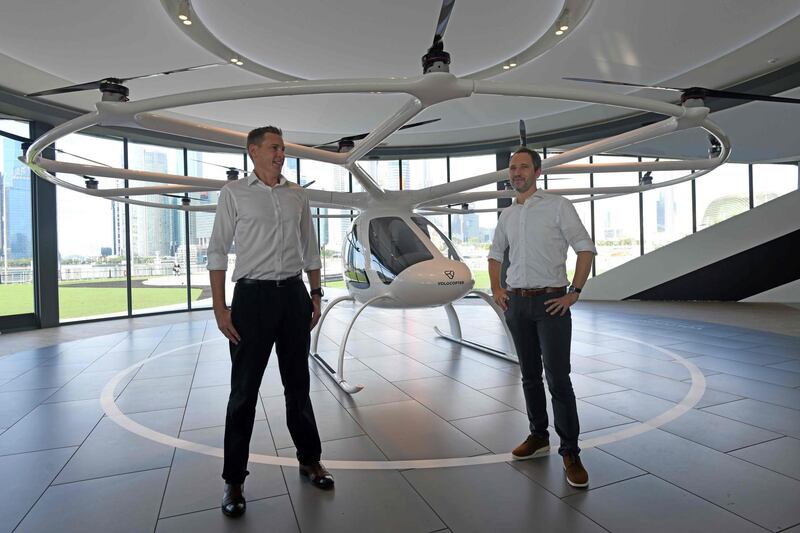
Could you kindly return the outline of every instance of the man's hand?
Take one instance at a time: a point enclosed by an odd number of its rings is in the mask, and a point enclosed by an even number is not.
[[[573,292],[557,298],[548,300],[544,302],[546,308],[546,312],[552,315],[559,314],[563,317],[565,315],[570,306],[577,302],[579,295]]]
[[[234,344],[238,344],[241,339],[240,336],[233,325],[231,315],[231,311],[228,307],[221,309],[215,309],[214,312],[218,328],[228,340]]]
[[[506,289],[499,287],[492,289],[492,295],[495,303],[504,311],[506,311],[508,307],[507,302],[509,298],[508,294]]]
[[[321,296],[315,294],[312,298],[313,311],[310,323],[310,330],[313,330],[319,321],[321,316]]]

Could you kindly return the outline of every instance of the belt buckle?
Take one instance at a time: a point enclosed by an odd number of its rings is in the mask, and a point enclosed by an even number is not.
[[[276,280],[275,285],[280,288],[286,285],[288,280]]]

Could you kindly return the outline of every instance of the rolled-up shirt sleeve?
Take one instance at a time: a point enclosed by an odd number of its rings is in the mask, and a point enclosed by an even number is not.
[[[321,269],[321,263],[318,244],[312,216],[311,217],[310,203],[307,196],[304,194],[304,205],[302,209],[300,224],[301,241],[303,258],[303,270],[307,272],[313,270]]]
[[[496,261],[502,264],[503,263],[505,251],[508,247],[508,241],[507,236],[504,230],[504,225],[502,214],[496,226],[491,246],[489,251],[488,258]]]
[[[229,190],[223,187],[220,193],[216,209],[215,218],[207,252],[207,270],[227,270],[228,262],[228,254],[231,248],[234,236],[236,216],[236,209],[235,200]]]
[[[559,226],[563,236],[576,253],[587,251],[597,254],[596,248],[588,232],[582,223],[578,214],[572,202],[565,200],[561,205],[559,216]]]

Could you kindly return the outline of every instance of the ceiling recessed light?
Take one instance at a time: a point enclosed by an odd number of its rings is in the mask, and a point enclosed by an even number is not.
[[[237,61],[236,64],[236,65],[241,66],[245,63],[241,61]]]
[[[232,63],[236,63],[240,61],[240,60],[241,59],[233,57],[235,58],[231,58],[230,60]]]
[[[188,16],[184,14],[181,14],[177,17],[181,20],[184,21],[184,20],[188,20]]]
[[[517,66],[517,63],[513,62],[511,62],[510,64],[509,62],[509,67],[511,67],[512,68]]]
[[[767,61],[767,63],[772,64],[774,64],[778,62],[778,58],[776,58],[772,57],[774,58],[769,58]]]
[[[511,67],[508,65],[503,65],[502,69],[503,68],[505,70],[509,70]]]
[[[555,35],[559,36],[564,34],[564,31],[560,30],[557,30],[555,33]]]
[[[187,19],[188,20],[183,20],[183,24],[186,25],[191,25],[192,23],[192,21]]]
[[[569,26],[567,25],[562,25],[559,29],[562,31],[567,31],[569,28]]]

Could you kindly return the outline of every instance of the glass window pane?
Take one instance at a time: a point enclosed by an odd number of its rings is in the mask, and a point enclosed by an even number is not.
[[[590,187],[591,183],[589,174],[555,174],[547,176],[547,190],[565,190]],[[573,203],[585,228],[591,233],[591,207],[588,201]],[[573,279],[577,258],[577,254],[569,247],[567,253],[566,266],[567,276],[570,281]],[[577,160],[569,164],[587,164],[591,162],[588,157],[583,159]],[[570,195],[566,197],[572,201],[586,197],[589,195]],[[536,186],[542,188],[544,184],[544,179],[540,177]],[[551,157],[557,154],[554,152],[548,155]]]
[[[749,206],[749,178],[748,165],[727,163],[696,180],[697,229],[701,230],[748,210]]]
[[[783,195],[798,189],[798,173],[800,169],[797,164],[753,164],[753,178],[754,206],[757,206]]]
[[[436,185],[447,183],[447,161],[445,157],[438,159],[427,159],[411,160],[407,161],[408,165],[408,172],[403,174],[403,186],[404,190],[422,189]],[[448,219],[448,215],[424,215],[427,219],[438,227],[445,235],[449,235]]]
[[[312,212],[315,218],[315,226],[319,243],[322,266],[322,281],[325,286],[343,287],[342,247],[350,224],[353,217],[353,212],[349,210],[322,208],[313,208]],[[303,159],[300,163],[300,183],[310,189],[340,192],[349,192],[350,176],[348,170],[340,166],[327,163]]]
[[[32,220],[31,175],[29,168],[17,159],[22,155],[21,142],[5,137],[0,138],[0,261],[0,316],[34,313],[32,254]],[[8,120],[0,120],[0,129],[25,137],[29,137],[28,123]]]
[[[57,187],[57,210],[59,265],[59,315],[61,323],[92,318],[127,315],[127,292],[125,234],[125,204]],[[56,148],[65,152],[56,152],[56,160],[84,164],[88,163],[84,158],[119,168],[123,167],[123,145],[121,141],[78,134],[73,134],[58,140]],[[96,177],[100,190],[124,187],[124,180]],[[59,178],[82,187],[86,186],[86,177],[59,173]]]
[[[624,263],[640,255],[639,201],[638,194],[625,194],[627,195],[594,201],[595,209],[595,242],[598,252],[595,270],[598,275]],[[633,186],[639,185],[639,176],[637,172],[622,172],[618,173],[594,173],[594,187]],[[593,163],[610,163],[638,161],[636,157],[606,156],[593,156]]]
[[[177,209],[150,207],[132,205],[130,209],[130,221],[132,272],[132,299],[134,314],[181,309],[187,309],[187,296],[185,266],[185,245],[184,212]],[[183,175],[183,150],[154,145],[146,145],[129,143],[129,168],[134,169]],[[137,197],[142,200],[167,205],[180,205],[181,199],[162,195],[148,195]],[[193,288],[191,294],[192,300],[197,300],[203,292],[201,288]],[[150,185],[136,182],[133,186]]]
[[[647,253],[692,234],[692,203],[691,182],[687,181],[679,184],[643,192],[644,253]],[[650,174],[654,184],[678,178],[686,175],[690,171],[661,171]]]
[[[398,160],[389,160],[381,161],[367,160],[358,162],[359,166],[365,171],[385,190],[399,190],[401,171],[403,176],[408,175],[408,161],[403,161],[402,163]],[[357,180],[354,180],[354,191],[358,192],[362,190],[359,183],[356,189]]]
[[[489,289],[490,285],[488,275],[488,265],[487,258],[497,221],[498,213],[493,211],[485,213],[472,213],[464,215],[451,215],[451,232],[452,240],[456,245],[463,260],[469,267],[475,280],[475,288]],[[450,158],[450,170],[451,182],[495,171],[497,164],[495,154]],[[472,203],[469,207],[475,209],[497,209],[497,200],[491,199]],[[490,183],[470,191],[497,191],[497,183]]]
[[[215,216],[213,212],[204,212],[191,211],[187,214],[189,218],[189,265],[188,272],[193,294],[192,308],[208,308],[212,306],[209,275],[207,269],[207,251]],[[187,155],[188,163],[188,174],[191,176],[216,179],[228,179],[228,171],[239,170],[238,179],[244,179],[244,154],[188,151]],[[191,205],[216,205],[219,195],[218,191],[190,192]],[[226,300],[229,305],[232,298],[234,285],[231,279],[235,257],[235,252],[229,255],[229,265],[226,281]],[[175,275],[185,276],[185,252],[178,254],[178,268]],[[201,291],[199,296],[194,297],[194,288]]]
[[[358,236],[357,226],[352,224],[348,233],[347,233],[344,253],[346,262],[344,275],[348,284],[361,289],[370,287],[369,280],[366,273],[366,261],[364,247]]]

